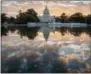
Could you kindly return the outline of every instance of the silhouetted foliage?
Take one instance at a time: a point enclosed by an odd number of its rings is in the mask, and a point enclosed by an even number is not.
[[[69,20],[70,22],[74,22],[85,23],[85,19],[82,13],[78,12],[79,13],[76,13],[70,16]]]
[[[57,17],[55,18],[56,22],[60,22],[64,23],[68,22],[68,15],[67,17],[66,13],[62,13],[60,17]]]
[[[9,17],[8,19],[8,23],[11,24],[15,24],[16,22],[16,18],[12,17]]]
[[[57,22],[61,22],[60,17],[55,17],[55,21]]]
[[[23,24],[27,24],[29,22],[39,22],[40,21],[38,16],[35,10],[33,9],[29,9],[25,12],[22,12],[20,9],[18,16],[17,14],[16,18],[12,17],[7,17],[5,13],[2,13],[1,16],[1,22],[2,24],[6,22],[11,23]],[[71,15],[72,16],[67,16],[66,13],[62,13],[59,17],[55,17],[56,22],[60,22],[64,23],[71,22],[84,23],[91,24],[90,18],[91,20],[91,14],[90,14],[86,16],[79,12],[77,12]]]
[[[18,13],[16,20],[16,23],[21,24],[27,24],[29,22],[39,22],[39,19],[35,10],[31,9],[29,9],[25,12],[23,12],[19,11],[19,15]]]
[[[60,17],[61,22],[63,23],[67,22],[67,17],[66,13],[62,13]]]
[[[8,18],[5,13],[2,13],[1,16],[1,24],[5,24],[3,23],[7,22]]]
[[[86,22],[91,25],[91,14],[86,17]]]

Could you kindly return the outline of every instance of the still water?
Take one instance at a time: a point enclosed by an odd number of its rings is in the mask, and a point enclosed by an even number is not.
[[[15,73],[25,73],[23,72],[32,73],[62,73],[75,72],[73,73],[80,72],[78,73],[87,72],[91,72],[91,39],[88,34],[83,33],[79,36],[74,36],[69,33],[66,33],[63,37],[63,35],[56,31],[57,32],[53,33],[51,32],[47,42],[45,40],[42,33],[38,32],[38,34],[35,38],[34,40],[30,40],[26,37],[20,38],[20,36],[16,33],[18,32],[13,33],[9,32],[8,35],[9,36],[3,36],[2,39],[2,57],[1,55],[2,61],[1,59],[2,72]]]

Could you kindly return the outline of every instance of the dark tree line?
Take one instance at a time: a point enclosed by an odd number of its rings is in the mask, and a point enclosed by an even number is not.
[[[16,18],[11,16],[12,17],[6,17],[8,16],[4,13],[1,14],[1,23],[4,24],[5,22],[10,23],[16,24],[14,23],[21,24],[27,24],[29,22],[39,22],[40,21],[36,11],[33,9],[29,9],[25,12],[23,12],[20,10],[18,15],[16,15]],[[60,22],[65,23],[75,22],[84,23],[91,24],[91,14],[86,15],[88,16],[82,14],[81,12],[77,12],[71,15],[72,16],[67,16],[66,13],[62,13],[60,16],[55,18],[56,20],[56,22]]]
[[[56,22],[69,23],[71,22],[76,23],[74,22],[79,23],[84,23],[91,24],[91,20],[90,22],[91,18],[91,14],[90,14],[86,16],[79,12],[75,13],[70,16],[67,16],[66,13],[62,13],[61,16],[57,17],[56,18]]]
[[[39,22],[39,19],[35,10],[33,9],[29,9],[25,12],[22,12],[20,9],[18,16],[17,14],[16,18],[11,16],[12,17],[7,17],[7,14],[3,13],[1,15],[1,23],[4,24],[6,22],[12,24],[27,24],[29,22]]]
[[[39,22],[39,19],[37,15],[36,11],[33,10],[33,9],[28,9],[26,12],[22,12],[20,11],[16,18],[16,23],[19,24],[27,24],[29,22]]]
[[[25,12],[19,11],[19,14],[15,17],[17,18],[13,17],[6,17],[8,16],[4,13],[1,14],[1,25],[2,23],[1,30],[1,35],[4,36],[2,35],[7,35],[8,30],[9,31],[14,32],[16,30],[18,30],[18,34],[19,33],[21,37],[26,36],[30,39],[34,39],[34,38],[37,34],[37,32],[39,28],[37,27],[33,28],[29,28],[26,26],[18,27],[20,26],[9,26],[7,27],[3,26],[3,24],[7,26],[7,22],[9,24],[15,24],[13,25],[18,24],[27,24],[29,22],[40,22],[39,18],[36,11],[33,9],[29,9]],[[74,22],[79,23],[77,22],[82,23],[86,23],[90,25],[91,25],[91,14],[90,14],[86,16],[85,17],[82,13],[78,12],[71,15],[72,16],[67,16],[66,13],[62,13],[61,16],[57,17],[56,18],[55,16],[56,22],[68,23],[73,22],[76,23]],[[61,32],[63,35],[68,31],[72,34],[76,36],[78,36],[82,33],[84,32],[90,35],[91,37],[91,27],[81,28],[65,28],[61,27],[63,28],[57,28],[56,30]]]

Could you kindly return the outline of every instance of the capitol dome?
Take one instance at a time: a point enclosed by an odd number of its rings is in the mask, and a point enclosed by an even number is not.
[[[43,12],[44,17],[45,16],[49,16],[50,15],[49,10],[47,7],[48,6],[46,6]]]
[[[50,16],[50,13],[48,7],[46,6],[43,12],[43,15],[39,17],[41,23],[42,22],[47,22],[45,23],[55,22],[55,17],[54,16]]]

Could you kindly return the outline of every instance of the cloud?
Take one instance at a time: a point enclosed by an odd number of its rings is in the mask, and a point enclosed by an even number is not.
[[[70,1],[70,3],[78,3],[87,4],[91,3],[91,1],[89,0],[85,0],[87,1]]]
[[[58,6],[67,7],[76,7],[76,5],[74,4],[70,4],[64,3],[66,4],[61,3],[57,5],[60,5]]]
[[[5,1],[7,2],[2,2],[2,6],[7,6],[5,7],[9,6],[13,6],[17,4],[20,4],[16,1],[9,1],[11,2]]]
[[[3,2],[8,1],[15,1],[19,2],[32,1],[43,1],[47,2],[50,1],[55,2],[59,1],[64,2],[71,2],[75,3],[84,2],[91,2],[91,0],[3,0]],[[0,0],[0,1],[1,1],[2,0]]]
[[[59,0],[55,1],[50,0],[52,1],[44,1],[40,0],[42,1],[30,0],[26,0],[28,1],[22,0],[4,0],[2,3],[2,11],[6,13],[9,12],[18,12],[20,10],[25,11],[30,8],[34,8],[38,14],[42,14],[43,11],[45,6],[47,5],[50,10],[51,14],[55,15],[53,14],[55,13],[57,15],[61,14],[61,12],[74,13],[72,12],[81,11],[84,13],[84,12],[88,13],[89,9],[89,4],[87,4],[91,1],[83,1],[85,2],[79,1],[57,1]],[[85,11],[81,9],[83,9],[87,10]]]

